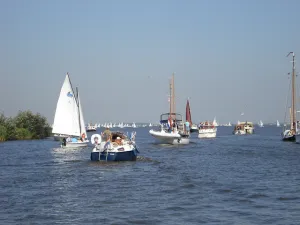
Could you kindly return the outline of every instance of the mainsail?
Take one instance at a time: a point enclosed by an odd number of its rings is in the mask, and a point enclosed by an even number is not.
[[[187,100],[186,109],[186,121],[187,121],[192,125],[191,115],[190,108],[189,100]]]
[[[57,104],[54,120],[53,128],[52,133],[57,134],[62,134],[74,136],[80,136],[79,115],[78,107],[75,95],[73,91],[69,76],[68,74],[67,74],[63,83],[60,94]]]

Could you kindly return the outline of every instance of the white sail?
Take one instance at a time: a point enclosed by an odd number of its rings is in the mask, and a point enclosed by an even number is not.
[[[74,94],[70,81],[69,75],[67,74],[63,83],[60,94],[57,104],[54,120],[53,128],[52,133],[57,134],[62,134],[76,136],[80,137],[79,121],[78,112],[78,108],[75,95]]]
[[[85,134],[85,138],[87,139],[88,138],[85,125],[84,118],[82,110],[81,101],[80,103],[79,91],[78,94],[78,103],[79,107],[80,119],[81,133],[82,134],[80,135]]]
[[[276,123],[277,127],[280,127],[280,124],[278,120],[277,121],[277,125]]]
[[[213,121],[213,125],[216,126],[218,126],[218,124],[216,120],[216,116]]]

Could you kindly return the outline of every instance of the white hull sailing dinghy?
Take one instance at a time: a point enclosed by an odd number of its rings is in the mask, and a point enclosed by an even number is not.
[[[214,124],[213,122],[205,121],[207,122],[203,122],[199,124],[199,127],[198,138],[214,138],[216,137],[217,129]]]
[[[135,140],[136,132],[132,132],[131,134],[131,138],[129,139],[124,133],[120,132],[114,132],[111,134],[111,138],[107,141],[103,141],[101,135],[97,134],[92,135],[91,139],[91,143],[95,145],[91,153],[91,161],[136,161],[137,155],[139,153],[135,143]]]
[[[78,89],[77,90],[77,95],[75,96],[70,79],[69,74],[67,74],[63,84],[57,104],[56,111],[54,119],[53,129],[52,131],[56,137],[62,138],[62,143],[61,147],[73,148],[80,147],[84,147],[88,145],[87,135],[86,133],[84,119],[81,106]]]
[[[190,134],[186,131],[184,123],[180,114],[175,113],[175,101],[174,80],[174,75],[173,73],[172,78],[170,84],[170,112],[168,113],[162,114],[160,117],[160,130],[157,131],[152,129],[148,132],[155,138],[156,143],[161,144],[169,144],[174,145],[189,144],[189,142]]]
[[[258,124],[258,126],[262,128],[263,126],[264,128],[264,125],[262,121],[260,120]]]

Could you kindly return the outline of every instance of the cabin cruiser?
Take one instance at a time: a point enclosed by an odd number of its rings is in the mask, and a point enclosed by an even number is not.
[[[181,114],[173,113],[165,113],[160,116],[160,129],[159,131],[151,129],[149,132],[155,139],[156,143],[163,144],[170,144],[174,145],[183,144],[189,144],[189,140],[190,134],[186,131],[184,122],[183,122]]]
[[[236,125],[234,129],[233,134],[238,135],[253,134],[254,132],[254,127],[252,122],[247,122],[247,121],[245,122],[240,122]]]
[[[205,121],[207,122],[203,122],[199,124],[198,138],[214,138],[216,137],[217,129],[214,124],[213,122]]]

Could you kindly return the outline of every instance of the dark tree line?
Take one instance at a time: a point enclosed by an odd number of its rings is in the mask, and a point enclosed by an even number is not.
[[[19,140],[38,139],[42,139],[51,136],[51,128],[47,122],[46,118],[38,113],[34,114],[30,111],[20,111],[16,117],[5,117],[4,114],[0,114],[0,141]]]

